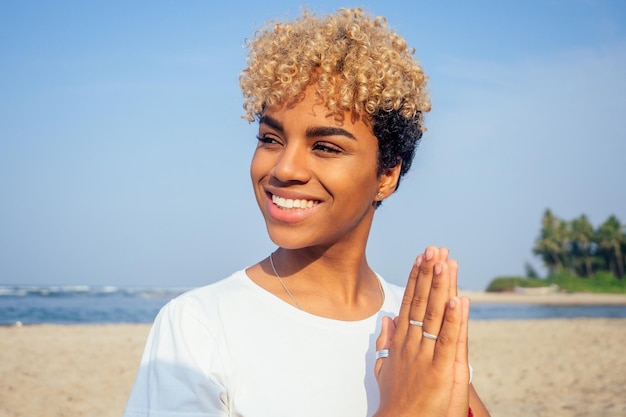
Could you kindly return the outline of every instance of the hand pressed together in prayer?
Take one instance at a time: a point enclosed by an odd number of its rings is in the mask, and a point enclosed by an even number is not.
[[[409,276],[399,315],[394,319],[387,317],[383,318],[382,329],[376,343],[377,357],[375,372],[380,392],[380,407],[375,416],[380,417],[393,416],[468,417],[470,390],[470,373],[468,361],[468,334],[469,298],[457,296],[457,261],[448,258],[448,249],[430,246],[417,257]]]

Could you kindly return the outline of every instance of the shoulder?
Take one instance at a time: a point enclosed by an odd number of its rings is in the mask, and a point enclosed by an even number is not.
[[[218,282],[191,290],[171,300],[160,310],[155,319],[147,342],[148,362],[156,358],[169,363],[173,360],[191,363],[213,361],[211,366],[215,367],[215,361],[221,360],[228,355],[223,345],[225,330],[234,322],[241,321],[241,314],[237,312],[237,306],[241,303],[250,303],[251,297],[246,283],[249,281],[243,269]],[[207,355],[207,351],[211,351],[213,355]]]
[[[217,282],[188,291],[169,301],[159,312],[158,319],[170,322],[195,322],[204,326],[211,326],[212,322],[221,319],[225,307],[237,305],[248,300],[253,296],[253,292],[244,270],[240,270],[228,277]]]
[[[224,297],[239,296],[249,287],[248,283],[249,279],[243,269],[234,273],[228,277],[207,285],[190,290],[173,299],[171,302],[185,304],[203,303],[223,299]]]

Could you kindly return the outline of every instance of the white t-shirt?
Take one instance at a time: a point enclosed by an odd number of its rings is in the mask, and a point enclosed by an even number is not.
[[[399,309],[404,289],[380,279],[385,295],[384,305],[376,315],[359,321],[340,321],[319,317],[299,310],[258,286],[242,270],[219,282],[186,293],[169,302],[159,313],[150,332],[136,381],[124,417],[242,416],[249,417],[362,417],[372,415],[378,407],[379,393],[373,370],[375,359],[375,341],[379,333],[381,320],[384,315],[396,316]]]

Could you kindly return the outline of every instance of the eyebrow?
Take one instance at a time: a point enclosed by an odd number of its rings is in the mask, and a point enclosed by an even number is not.
[[[351,133],[342,128],[326,126],[322,126],[318,127],[311,127],[306,129],[306,136],[309,137],[339,136],[344,136],[356,140],[356,137]]]
[[[306,137],[343,136],[351,139],[356,140],[356,138],[353,134],[346,130],[338,127],[326,126],[319,126],[317,127],[311,127],[307,128],[305,133]],[[285,132],[284,131],[282,124],[277,120],[269,116],[265,115],[260,118],[260,124],[264,124],[268,126],[281,132]]]
[[[264,115],[259,121],[260,124],[265,124],[272,128],[282,132],[284,131],[282,124],[278,121],[268,116]]]

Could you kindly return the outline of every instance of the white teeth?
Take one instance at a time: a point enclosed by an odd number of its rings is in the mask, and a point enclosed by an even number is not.
[[[272,199],[273,203],[282,208],[288,209],[295,208],[311,208],[318,203],[312,200],[298,199],[286,199],[272,194]]]

